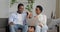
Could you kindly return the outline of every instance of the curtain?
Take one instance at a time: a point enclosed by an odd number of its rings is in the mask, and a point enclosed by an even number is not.
[[[59,4],[60,0],[56,0],[56,8],[55,15],[56,13],[55,17],[57,18],[60,18],[60,2]]]

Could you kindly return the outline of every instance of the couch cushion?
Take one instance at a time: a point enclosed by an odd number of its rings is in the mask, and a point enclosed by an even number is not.
[[[0,32],[6,32],[6,29],[4,28],[0,28]]]
[[[8,18],[0,18],[0,28],[3,28],[7,26]]]

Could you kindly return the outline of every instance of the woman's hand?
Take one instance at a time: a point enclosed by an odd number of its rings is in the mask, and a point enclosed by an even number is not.
[[[31,18],[32,17],[32,13],[30,12],[28,12],[28,16],[26,17]]]
[[[34,16],[34,18],[39,18],[36,16]]]
[[[43,24],[41,23],[38,24],[40,25],[38,26],[43,27]]]

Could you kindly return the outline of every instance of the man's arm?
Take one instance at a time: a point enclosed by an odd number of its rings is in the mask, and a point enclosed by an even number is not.
[[[9,22],[8,23],[9,25],[13,25],[14,15],[12,14],[9,18]]]

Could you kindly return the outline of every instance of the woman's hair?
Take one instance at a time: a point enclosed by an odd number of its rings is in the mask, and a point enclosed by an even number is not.
[[[43,7],[39,5],[37,5],[36,8],[40,8],[38,9],[42,12],[43,11]]]

